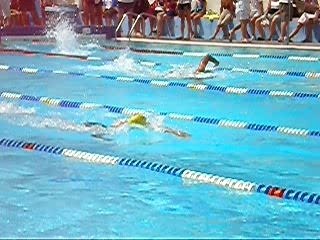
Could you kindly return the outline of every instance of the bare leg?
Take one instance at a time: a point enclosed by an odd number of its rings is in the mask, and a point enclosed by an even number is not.
[[[163,12],[161,12],[157,14],[157,38],[161,38],[159,37],[162,36],[163,32],[163,27],[164,17],[165,13]]]
[[[255,23],[256,29],[257,29],[259,34],[261,37],[261,38],[265,39],[265,33],[263,28],[262,23],[263,18],[258,18],[259,19],[256,19]]]
[[[190,14],[190,10],[186,10],[185,13],[187,23],[188,27],[188,30],[187,39],[190,39],[191,37],[192,30],[191,19]]]
[[[279,21],[280,15],[277,15],[273,17],[271,22],[270,25],[270,35],[268,39],[269,40],[271,41],[276,32],[276,26],[278,19]]]
[[[303,26],[303,25],[299,23],[294,31],[290,33],[289,39],[293,38],[301,29]]]

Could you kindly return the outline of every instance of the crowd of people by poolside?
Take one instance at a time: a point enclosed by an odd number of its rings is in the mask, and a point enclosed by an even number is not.
[[[222,39],[231,41],[235,39],[235,35],[236,31],[240,30],[242,43],[248,43],[254,40],[258,40],[271,41],[276,40],[280,42],[291,41],[305,26],[305,38],[302,42],[313,42],[312,30],[315,26],[320,24],[319,19],[319,9],[318,0],[268,0],[267,6],[264,6],[263,0],[221,0],[220,5],[220,13],[218,13],[217,25],[211,36],[208,40],[213,40],[217,38],[218,34],[222,31]],[[207,0],[79,0],[72,6],[79,10],[80,18],[84,26],[94,26],[98,27],[107,26],[117,26],[126,13],[128,17],[128,29],[131,29],[134,20],[141,14],[142,14],[133,31],[133,36],[140,37],[146,37],[145,29],[146,21],[149,25],[150,33],[146,34],[155,38],[161,38],[165,35],[174,35],[175,16],[180,20],[180,35],[179,39],[186,40],[204,38],[199,31],[201,23],[208,11]],[[57,1],[51,0],[0,0],[0,22],[1,26],[9,27],[18,26],[45,26],[46,20],[46,8],[55,5]],[[288,25],[293,18],[298,18],[295,29],[288,34]],[[281,27],[277,32],[277,26]]]

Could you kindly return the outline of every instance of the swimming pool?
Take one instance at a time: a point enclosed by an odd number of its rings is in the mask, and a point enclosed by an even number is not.
[[[142,237],[190,237],[194,238],[207,237],[229,238],[234,237],[299,237],[314,238],[319,237],[318,219],[320,214],[317,195],[307,202],[312,193],[319,194],[319,113],[318,105],[319,99],[318,52],[286,51],[184,47],[132,45],[132,49],[111,50],[94,44],[85,45],[67,53],[83,57],[47,56],[56,50],[54,45],[37,45],[26,42],[12,42],[6,48],[19,48],[39,53],[3,52],[0,56],[1,101],[0,105],[1,153],[0,157],[1,189],[0,205],[1,209],[0,232],[3,237]],[[228,190],[215,185],[183,180],[173,175],[174,169],[170,166],[236,179],[311,193],[302,201],[280,199],[261,194]],[[178,139],[169,135],[137,130],[113,134],[104,142],[92,137],[82,124],[86,121],[96,121],[109,125],[137,110],[149,111],[152,124],[170,127],[188,132],[192,137],[188,140]],[[88,163],[75,158],[68,158],[52,153],[61,151],[60,147],[104,155],[118,156],[130,165],[130,159],[147,162],[143,168],[129,166]],[[181,79],[190,76],[199,63],[202,54],[212,52],[221,62],[211,79],[200,80]],[[29,145],[25,143],[43,144],[60,148],[45,148],[41,145]],[[160,167],[166,174],[150,170]],[[135,51],[147,48],[152,50],[148,52]],[[3,138],[17,140],[11,143]],[[160,166],[152,163],[166,164]]]

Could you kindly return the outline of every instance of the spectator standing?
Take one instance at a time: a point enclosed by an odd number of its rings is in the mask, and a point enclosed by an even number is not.
[[[268,39],[268,41],[272,39],[276,32],[276,26],[277,22],[280,18],[279,1],[280,0],[269,0],[267,8],[263,15],[261,16],[257,19],[255,24],[257,29],[260,36],[256,39],[259,40],[265,40],[265,32],[262,25],[269,26],[270,30],[270,35]]]
[[[200,25],[201,18],[206,14],[206,10],[207,4],[206,0],[196,0],[196,3],[195,8],[191,15],[191,19],[194,27],[193,33],[193,37],[196,38],[201,38],[197,30],[198,25]]]
[[[118,20],[121,21],[123,17],[124,14],[130,12],[132,13],[133,12],[134,2],[136,0],[118,0]],[[132,26],[132,15],[129,15],[128,18],[128,29],[130,30]]]
[[[103,14],[105,18],[106,26],[112,26],[112,20],[113,22],[113,26],[117,25],[118,23],[117,14],[118,16],[117,4],[118,6],[118,0],[104,0],[104,6],[105,8],[103,12],[104,12]]]
[[[191,24],[191,0],[178,0],[177,11],[180,18],[181,28],[181,37],[178,39],[182,39],[190,40],[191,36],[192,29]],[[187,38],[184,38],[185,22],[186,20],[188,29]]]
[[[177,9],[177,4],[176,0],[167,0],[164,2],[164,6],[163,11],[159,12],[157,15],[157,37],[158,39],[161,35],[162,36],[165,24],[169,27],[168,19],[173,18],[178,15],[177,14],[176,7]],[[173,32],[172,29],[171,32]]]
[[[281,23],[280,36],[278,39],[278,42],[283,42],[285,39],[286,38],[289,26],[289,23],[292,19],[293,13],[292,0],[290,0],[290,4],[289,5],[289,0],[279,0],[280,14]]]
[[[224,39],[228,39],[229,35],[229,31],[228,26],[232,21],[235,16],[235,7],[233,3],[233,0],[221,0],[220,11],[220,16],[218,21],[217,26],[212,38],[211,37],[212,40],[215,39],[221,28],[223,31],[223,37]]]
[[[295,30],[294,30],[290,33],[289,40],[291,40],[305,25],[306,29],[306,36],[303,42],[312,42],[312,26],[318,22],[320,12],[318,2],[317,0],[305,0],[304,7],[304,11],[298,20],[298,23]]]

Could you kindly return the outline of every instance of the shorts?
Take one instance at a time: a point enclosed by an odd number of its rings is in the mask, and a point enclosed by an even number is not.
[[[0,16],[4,17],[5,18],[10,17],[10,1],[6,0],[0,0]]]
[[[178,15],[177,14],[176,11],[173,11],[171,10],[167,12],[166,15],[170,17],[174,17]]]
[[[177,7],[179,11],[191,11],[191,3],[187,3],[183,4],[178,4]]]
[[[287,3],[279,3],[279,7],[280,11],[281,22],[290,21],[292,20],[293,12],[293,8],[291,3],[290,5],[290,17],[289,14],[289,4]]]
[[[121,9],[124,13],[129,12],[131,12],[132,11],[134,6],[134,2],[126,3],[122,2],[118,2],[118,7],[120,11]]]
[[[236,15],[239,20],[249,20],[250,18],[250,5],[248,1],[240,1],[236,3]]]
[[[279,9],[270,9],[268,12],[268,14],[272,15],[276,13]]]

